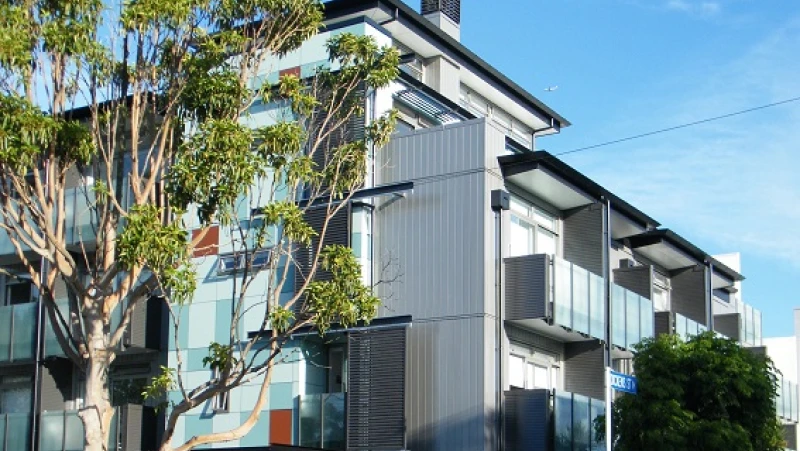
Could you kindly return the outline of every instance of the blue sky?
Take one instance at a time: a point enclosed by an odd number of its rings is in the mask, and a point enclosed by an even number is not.
[[[462,42],[572,122],[560,135],[539,140],[539,147],[556,153],[800,96],[800,3],[794,0],[549,0],[462,0]],[[568,163],[710,253],[742,252],[743,299],[763,312],[764,336],[792,335],[792,309],[800,304],[797,287],[800,273],[800,101],[754,113],[562,157]],[[559,88],[551,93],[543,89],[556,84]],[[419,2],[406,0],[416,9]]]

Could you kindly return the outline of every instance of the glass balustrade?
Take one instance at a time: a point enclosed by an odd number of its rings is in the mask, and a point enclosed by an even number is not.
[[[345,450],[346,414],[346,393],[325,393],[300,396],[299,406],[299,436],[300,446],[338,450]]]
[[[70,410],[68,411],[57,411],[43,412],[40,417],[40,424],[39,451],[80,451],[84,449],[84,428],[76,410]],[[115,412],[115,416],[111,423],[112,428],[109,435],[109,449],[118,449],[118,432],[117,422],[119,418],[118,412]]]
[[[654,313],[652,301],[620,286],[615,284],[611,284],[612,332],[612,343],[616,346],[627,349],[631,349],[633,345],[645,338],[654,337]]]
[[[554,323],[592,337],[600,339],[604,337],[605,320],[603,294],[603,278],[579,266],[557,257],[553,257],[553,317]]]
[[[32,448],[29,446],[31,433],[31,415],[28,413],[9,413],[5,414],[0,414],[0,451],[11,451],[26,450]]]
[[[34,358],[34,342],[35,338],[37,303],[30,302],[22,304],[0,307],[0,361],[16,361],[30,359]]]
[[[554,433],[554,451],[572,451],[577,450],[586,451],[605,450],[605,445],[603,441],[598,441],[596,432],[594,427],[598,417],[604,416],[604,402],[580,395],[562,391],[556,391],[553,405]]]
[[[675,315],[675,331],[678,336],[685,340],[700,334],[708,330],[706,326],[677,313]]]

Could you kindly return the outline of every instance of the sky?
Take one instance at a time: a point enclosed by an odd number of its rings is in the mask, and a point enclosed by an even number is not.
[[[557,135],[537,140],[537,146],[554,154],[798,97],[800,97],[800,2],[793,0],[462,0],[461,42],[574,124]],[[741,293],[744,301],[762,311],[764,337],[793,335],[792,310],[800,305],[800,185],[800,101],[794,102],[692,127],[562,156],[564,161],[712,255],[740,251],[745,279]],[[420,8],[417,1],[405,0],[411,7]]]

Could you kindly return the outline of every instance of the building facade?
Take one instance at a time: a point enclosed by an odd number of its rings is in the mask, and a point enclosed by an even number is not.
[[[324,44],[331,35],[344,32],[373,36],[379,44],[398,46],[402,55],[402,76],[388,88],[367,94],[366,120],[393,107],[400,112],[399,128],[387,148],[375,150],[366,187],[376,195],[353,201],[327,234],[331,242],[351,246],[363,265],[365,283],[376,283],[383,302],[378,318],[365,328],[334,329],[323,338],[312,332],[296,334],[284,349],[272,376],[268,405],[249,435],[213,448],[256,449],[272,444],[344,450],[573,450],[604,449],[593,437],[592,420],[603,413],[605,365],[629,373],[632,346],[644,338],[667,332],[688,336],[710,329],[752,348],[762,348],[760,312],[741,301],[741,274],[734,256],[715,258],[537,146],[537,138],[557,133],[570,123],[459,43],[460,5],[458,0],[423,1],[420,13],[398,0],[336,0],[326,3],[326,29],[297,50],[271,65],[254,83],[274,83],[286,72],[308,77],[328,59]],[[180,357],[188,387],[207,381],[211,371],[203,365],[210,341],[227,342],[233,303],[230,298],[231,231],[220,227],[207,235],[204,250],[194,256],[200,278],[194,301],[177,310],[181,324],[176,343],[158,301],[139,310],[112,375],[119,411],[112,447],[126,450],[153,449],[164,418],[132,396],[163,363],[174,367]],[[29,284],[3,281],[0,330],[0,451],[30,448],[35,442],[41,450],[78,449],[82,435],[75,411],[80,405],[80,374],[58,352]],[[176,429],[176,444],[202,433],[227,430],[242,423],[256,402],[260,380],[255,380],[184,415]],[[281,105],[257,104],[247,120],[262,126],[280,116]],[[267,270],[253,285],[249,308],[257,309],[271,280]],[[241,340],[258,328],[264,312],[244,317]],[[281,296],[289,299],[303,278],[291,267],[292,275]],[[13,269],[12,249],[0,239],[0,264]],[[87,228],[75,195],[73,230]],[[788,425],[797,423],[797,408],[777,409]],[[243,213],[260,206],[255,198],[243,202]]]

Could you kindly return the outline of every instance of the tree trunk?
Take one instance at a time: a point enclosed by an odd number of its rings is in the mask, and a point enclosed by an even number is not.
[[[83,422],[84,428],[85,451],[106,451],[108,448],[110,428],[114,413],[110,400],[110,393],[108,376],[112,353],[107,349],[102,318],[100,315],[91,315],[87,322],[90,357],[87,363],[86,369],[84,405],[79,414]]]

